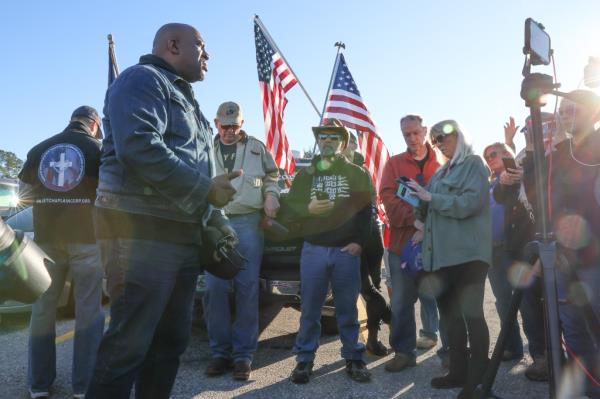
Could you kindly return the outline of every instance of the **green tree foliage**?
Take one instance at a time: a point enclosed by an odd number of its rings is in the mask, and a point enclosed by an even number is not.
[[[18,178],[18,174],[22,168],[23,164],[23,161],[17,157],[14,153],[9,151],[5,151],[0,149],[0,178],[10,178],[14,179]]]

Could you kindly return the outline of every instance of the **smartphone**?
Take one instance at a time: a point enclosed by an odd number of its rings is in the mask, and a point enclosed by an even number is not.
[[[504,165],[505,169],[518,169],[518,168],[514,159],[515,158],[502,158],[502,161]]]
[[[406,181],[410,180],[403,176],[397,179],[398,184],[398,188],[396,194],[396,196],[400,198],[409,204],[415,207],[418,207],[420,203],[419,199],[411,194],[414,190],[407,185],[406,186]]]
[[[524,53],[530,54],[532,65],[550,65],[552,52],[551,47],[551,41],[550,37],[541,24],[529,18],[525,22],[525,42]]]
[[[315,193],[316,199],[319,200],[329,200],[330,198],[328,193],[323,191],[316,190]]]

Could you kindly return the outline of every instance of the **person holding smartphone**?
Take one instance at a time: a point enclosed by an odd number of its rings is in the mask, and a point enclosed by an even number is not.
[[[383,202],[390,227],[390,238],[388,251],[391,285],[392,318],[390,328],[390,344],[396,355],[386,363],[385,370],[389,372],[399,372],[409,367],[416,366],[416,349],[430,349],[437,345],[439,325],[438,310],[434,299],[419,292],[419,284],[422,273],[414,275],[404,269],[402,255],[406,246],[413,246],[412,237],[417,231],[414,225],[415,217],[413,206],[403,198],[399,197],[398,190],[412,191],[406,184],[408,180],[415,179],[421,184],[425,185],[441,164],[441,155],[426,141],[427,129],[421,116],[409,114],[401,118],[400,126],[407,150],[400,154],[392,156],[384,167],[379,194]],[[417,334],[415,315],[415,302],[420,299],[422,328]],[[442,359],[442,364],[447,356],[443,349],[447,346],[442,342],[442,349],[438,353]],[[414,204],[418,203],[419,199],[411,195]],[[444,342],[444,334],[440,334]]]
[[[349,132],[338,120],[332,119],[325,125],[312,128],[321,154],[315,157],[310,166],[299,171],[294,180],[286,201],[291,211],[303,220],[304,241],[300,261],[301,285],[301,312],[300,325],[293,351],[296,355],[297,364],[290,377],[291,382],[299,384],[308,382],[312,373],[316,351],[319,345],[321,329],[321,310],[330,285],[334,296],[339,334],[342,345],[341,354],[346,364],[346,373],[356,382],[368,382],[372,378],[363,360],[364,344],[359,342],[359,330],[358,313],[356,304],[361,286],[361,254],[371,230],[371,207],[373,187],[370,176],[365,169],[348,161],[342,152],[348,144]]]
[[[513,291],[518,285],[527,287],[519,308],[523,323],[523,329],[529,343],[529,352],[534,362],[526,369],[525,376],[532,381],[547,381],[547,364],[545,354],[545,340],[543,326],[543,312],[541,300],[541,288],[537,279],[528,277],[517,281],[526,270],[522,268],[523,262],[529,261],[525,255],[525,245],[534,239],[534,221],[528,199],[533,199],[533,193],[526,194],[521,188],[523,169],[517,165],[511,149],[507,144],[497,142],[486,147],[483,152],[484,158],[492,172],[490,187],[490,206],[492,217],[492,263],[488,273],[490,284],[496,299],[496,308],[500,319],[504,320],[509,310]],[[506,347],[502,355],[502,361],[517,360],[523,358],[523,344],[518,321],[517,319],[509,332]]]
[[[485,283],[488,267],[491,262],[491,218],[489,206],[489,171],[467,142],[464,133],[455,120],[444,120],[434,125],[430,132],[431,141],[441,152],[447,161],[431,178],[428,185],[424,187],[414,180],[407,183],[422,202],[416,213],[417,224],[423,228],[413,235],[413,242],[422,242],[422,256],[423,268],[430,280],[436,284],[436,297],[442,323],[446,326],[448,334],[450,363],[448,375],[431,379],[431,386],[437,389],[463,388],[457,398],[464,399],[473,397],[475,388],[480,382],[488,363],[489,333],[483,310]],[[467,351],[467,338],[470,347]]]

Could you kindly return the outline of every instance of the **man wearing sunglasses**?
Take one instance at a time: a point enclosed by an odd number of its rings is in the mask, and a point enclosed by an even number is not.
[[[233,379],[245,381],[249,379],[251,371],[251,364],[258,340],[258,306],[259,274],[263,250],[263,233],[260,227],[263,210],[266,217],[275,218],[279,207],[278,170],[272,156],[263,143],[242,130],[243,122],[243,113],[240,105],[234,102],[225,102],[219,106],[214,122],[219,134],[214,139],[215,168],[217,174],[230,173],[234,170],[244,170],[243,174],[230,182],[236,191],[232,201],[222,208],[239,238],[238,250],[247,260],[244,269],[231,280],[225,280],[206,272],[206,291],[204,297],[204,307],[212,358],[205,372],[209,376],[217,376],[225,373],[233,364]],[[230,293],[233,289],[234,294],[232,299],[236,305],[236,317],[232,319],[230,311]]]
[[[358,382],[370,382],[370,375],[363,360],[364,345],[359,342],[359,324],[356,304],[361,286],[361,253],[370,232],[372,182],[366,170],[348,161],[342,152],[348,144],[349,133],[339,121],[334,119],[323,126],[314,127],[313,131],[321,154],[314,158],[310,167],[301,170],[295,178],[287,199],[287,204],[304,222],[303,235],[305,239],[300,259],[301,277],[301,315],[300,326],[293,352],[297,355],[297,364],[290,377],[293,383],[307,383],[311,375],[316,351],[319,345],[321,309],[326,297],[329,284],[332,288],[336,310],[336,315],[342,347],[341,354],[346,361],[346,371],[350,378]]]
[[[570,135],[569,139],[556,146],[556,150],[547,159],[552,171],[549,186],[551,205],[551,222],[557,242],[557,250],[564,264],[561,268],[557,267],[557,291],[559,302],[559,313],[564,339],[569,350],[569,357],[578,356],[576,362],[584,365],[596,381],[600,380],[599,359],[596,342],[600,341],[600,329],[596,324],[600,316],[600,251],[600,130],[595,128],[600,120],[600,98],[593,92],[586,90],[573,90],[561,101],[559,109],[559,125]],[[527,155],[523,161],[524,183],[529,191],[533,184],[534,172],[532,146],[527,145]],[[576,394],[595,398],[600,397],[600,387],[587,377],[576,389],[582,389]],[[572,287],[580,285],[577,292],[586,292],[584,296],[576,296]]]
[[[386,363],[385,370],[389,372],[397,372],[416,365],[416,348],[429,349],[436,345],[439,322],[437,307],[434,299],[420,294],[418,288],[418,275],[414,276],[402,269],[401,253],[406,245],[412,245],[410,241],[416,231],[414,226],[415,218],[412,206],[396,195],[398,188],[398,179],[404,177],[418,181],[420,185],[425,185],[440,165],[437,154],[426,140],[427,129],[422,123],[422,118],[417,115],[405,115],[400,122],[402,133],[408,150],[390,158],[384,168],[379,195],[382,199],[390,225],[389,261],[392,284],[391,300],[392,304],[392,317],[390,343],[396,355]],[[418,297],[421,303],[421,318],[423,327],[417,340],[414,305]],[[443,347],[439,355],[443,358]]]

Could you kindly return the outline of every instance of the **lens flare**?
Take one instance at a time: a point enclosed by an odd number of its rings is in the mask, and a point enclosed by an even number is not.
[[[454,132],[454,126],[453,128],[452,124],[445,124],[442,129],[442,131],[446,134],[450,134]]]
[[[570,214],[561,217],[557,222],[555,228],[556,237],[558,242],[565,247],[571,249],[579,249],[588,245],[592,237],[589,223],[581,216],[574,214]]]
[[[525,288],[531,286],[536,277],[531,264],[524,262],[515,262],[509,266],[507,273],[508,280],[513,288]]]

